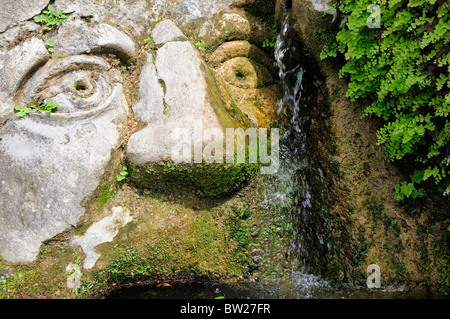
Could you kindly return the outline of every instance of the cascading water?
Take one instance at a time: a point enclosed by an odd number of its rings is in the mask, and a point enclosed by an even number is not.
[[[329,134],[326,127],[328,119],[325,108],[321,105],[317,85],[320,81],[315,75],[313,70],[303,58],[291,37],[289,21],[289,14],[287,14],[281,26],[275,48],[275,59],[282,90],[282,96],[278,102],[278,112],[281,118],[285,119],[284,132],[281,137],[280,144],[280,168],[276,175],[270,177],[271,187],[267,188],[263,205],[265,209],[279,210],[281,206],[290,210],[287,218],[291,218],[292,232],[286,254],[292,266],[291,276],[298,284],[300,290],[328,286],[327,282],[321,280],[314,275],[329,276],[330,255],[335,255],[339,248],[334,245],[332,236],[331,227],[332,222],[328,213],[328,206],[331,200],[334,178],[329,160],[319,150],[319,145],[326,143]]]

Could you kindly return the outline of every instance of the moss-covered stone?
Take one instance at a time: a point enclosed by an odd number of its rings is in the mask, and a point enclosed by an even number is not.
[[[195,190],[208,197],[221,197],[232,194],[247,184],[257,172],[259,165],[255,164],[223,164],[219,163],[203,164],[177,164],[167,161],[168,162],[152,163],[138,167],[133,164],[128,164],[131,168],[130,173],[130,180],[138,187],[160,191],[170,191],[175,189],[181,191],[190,191]]]

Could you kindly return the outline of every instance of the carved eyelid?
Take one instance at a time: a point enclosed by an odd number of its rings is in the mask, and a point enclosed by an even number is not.
[[[211,56],[208,63],[211,67],[215,68],[219,66],[223,63],[233,58],[240,57],[246,57],[251,59],[265,67],[273,74],[275,74],[275,69],[272,61],[261,49],[254,45],[246,41],[232,41],[224,43],[217,48]]]
[[[114,53],[124,61],[137,55],[138,50],[133,40],[124,32],[112,26],[107,24],[91,25],[85,22],[78,20],[63,23],[54,38],[54,54],[56,55],[64,53],[68,55],[77,55],[87,53]]]
[[[209,65],[215,69],[227,83],[240,88],[247,89],[256,89],[265,87],[272,84],[275,73],[272,60],[260,49],[256,46],[246,41],[233,41],[224,43],[215,50],[209,61]]]

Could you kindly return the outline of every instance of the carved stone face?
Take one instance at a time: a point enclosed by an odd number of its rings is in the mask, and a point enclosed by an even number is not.
[[[57,30],[27,39],[18,44],[11,40],[27,30],[37,30],[37,26],[30,22],[12,21],[1,26],[7,30],[1,34],[0,77],[0,184],[0,256],[11,262],[31,262],[37,257],[41,244],[76,225],[86,211],[86,204],[104,179],[117,173],[120,165],[120,146],[129,139],[127,147],[127,160],[138,165],[170,159],[170,153],[178,140],[170,137],[174,128],[187,127],[193,130],[199,122],[205,128],[225,128],[232,123],[236,126],[241,125],[268,126],[275,113],[276,90],[273,82],[270,58],[256,45],[251,44],[252,34],[256,36],[254,43],[260,43],[267,38],[267,31],[243,10],[227,10],[231,1],[205,1],[205,6],[199,6],[197,1],[180,1],[181,5],[170,7],[167,1],[137,1],[125,8],[113,1],[55,1],[55,8],[71,14],[67,22],[62,23]],[[129,105],[123,86],[123,78],[115,64],[131,60],[143,59],[142,68],[136,82],[138,95],[136,103]],[[58,109],[51,114],[35,109],[21,119],[14,115],[14,107],[41,103],[47,101],[58,102]],[[163,16],[172,18],[186,29],[194,22],[201,26],[197,38],[205,39],[196,46],[192,35],[182,33],[174,22],[167,20],[153,26]],[[137,132],[127,137],[131,111],[140,128]],[[150,35],[155,46],[152,53],[145,51],[143,42]],[[50,53],[45,43],[48,38],[54,40],[54,53]],[[119,60],[110,61],[110,54],[114,54]],[[214,51],[203,50],[205,45],[210,46]],[[44,7],[41,3],[37,3],[40,12]],[[37,12],[30,10],[31,18]],[[18,22],[20,26],[10,27]]]

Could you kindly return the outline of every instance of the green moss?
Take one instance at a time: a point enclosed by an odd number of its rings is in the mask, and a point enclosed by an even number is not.
[[[132,168],[130,177],[131,181],[139,187],[161,191],[170,191],[174,190],[185,191],[200,191],[205,196],[214,198],[229,195],[246,185],[256,173],[259,167],[257,164],[221,164],[217,163],[207,164],[174,164],[170,162],[160,162]]]
[[[0,299],[12,299],[29,298],[33,299],[40,298],[64,298],[73,296],[66,288],[67,276],[69,275],[66,271],[66,267],[71,263],[75,264],[79,261],[78,254],[70,248],[67,240],[62,235],[49,242],[44,244],[36,261],[29,265],[14,265],[0,259]]]
[[[114,196],[114,192],[111,188],[111,184],[107,184],[103,186],[97,199],[98,202],[100,207],[102,207]]]
[[[221,125],[225,128],[244,128],[244,130],[252,126],[251,122],[241,111],[236,103],[228,94],[223,83],[217,83],[213,73],[216,72],[205,65],[202,65],[205,71],[208,93],[209,101],[219,119]]]

